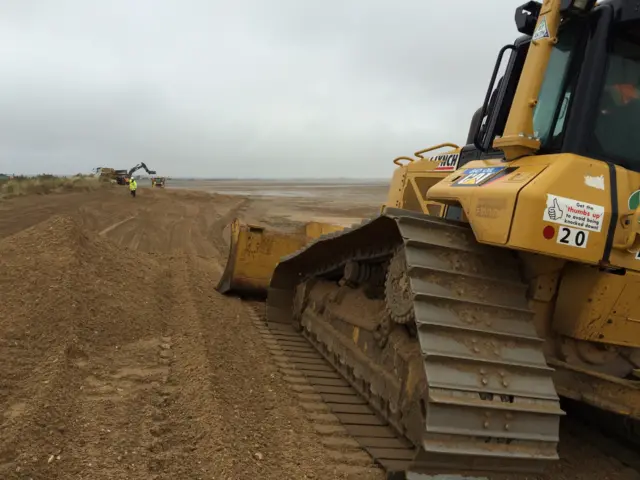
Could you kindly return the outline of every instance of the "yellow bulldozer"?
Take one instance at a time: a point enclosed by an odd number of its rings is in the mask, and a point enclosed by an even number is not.
[[[151,178],[151,181],[152,187],[159,187],[164,188],[166,183],[166,177],[157,177],[155,176]]]
[[[414,157],[397,157],[387,200],[378,216],[359,225],[320,236],[302,235],[277,253],[284,256],[278,262],[254,249],[255,265],[243,264],[246,278],[254,268],[267,282],[266,321],[293,324],[385,420],[418,447],[412,471],[539,472],[558,458],[560,396],[625,421],[630,435],[639,434],[640,414],[640,143],[636,129],[640,122],[640,12],[634,0],[549,0],[527,3],[516,9],[515,23],[522,36],[500,50],[483,105],[473,116],[465,146],[441,144]]]

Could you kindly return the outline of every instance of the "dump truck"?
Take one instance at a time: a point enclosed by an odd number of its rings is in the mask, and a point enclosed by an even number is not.
[[[515,22],[521,37],[500,49],[484,101],[471,120],[466,145],[440,144],[417,155],[396,158],[387,200],[378,216],[351,227],[314,238],[298,250],[280,259],[271,273],[266,302],[266,321],[295,325],[376,412],[418,448],[411,470],[422,472],[539,472],[558,459],[559,421],[565,413],[559,401],[562,397],[624,422],[629,436],[637,439],[640,420],[640,148],[635,128],[640,120],[640,11],[635,0],[545,0],[526,3],[516,9]]]
[[[94,174],[104,181],[108,181],[112,183],[119,183],[119,176],[118,171],[112,168],[106,167],[97,167],[93,169]]]

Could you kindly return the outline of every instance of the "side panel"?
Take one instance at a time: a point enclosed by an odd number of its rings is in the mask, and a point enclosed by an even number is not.
[[[558,295],[554,317],[554,329],[559,333],[576,339],[636,347],[640,347],[640,306],[637,301],[640,284],[640,274],[629,272],[624,276],[611,274],[586,265],[570,264],[564,272]]]
[[[548,162],[526,163],[521,161],[508,164],[498,159],[471,161],[465,167],[448,176],[428,190],[428,199],[461,206],[479,242],[497,245],[504,245],[508,242],[512,220],[519,192],[530,182],[548,167]]]
[[[438,202],[428,201],[425,194],[431,187],[456,170],[461,151],[457,149],[430,157],[416,160],[400,167],[395,170],[390,184],[386,203],[382,207],[400,208],[416,212],[442,217],[445,213],[446,205]],[[402,159],[409,160],[408,156]]]
[[[563,272],[553,319],[553,330],[573,339],[631,347],[640,347],[640,305],[637,301],[640,275],[631,269],[637,269],[640,225],[640,190],[640,175],[602,162],[570,154],[527,157],[507,164],[494,161],[472,162],[434,186],[429,192],[430,198],[448,202],[457,201],[463,206],[478,242],[500,244],[504,247],[570,261]],[[606,265],[610,258],[611,266],[626,267],[627,271],[601,271],[597,266]]]
[[[619,219],[616,225],[616,229],[609,260],[613,265],[638,271],[640,266],[640,173],[632,171],[619,167],[615,167],[615,172],[617,192],[617,203]]]
[[[402,204],[403,194],[406,182],[407,170],[407,166],[401,166],[394,170],[390,183],[386,201],[382,208],[386,207],[401,208]]]
[[[544,156],[549,165],[542,174],[537,177],[520,193],[508,245],[513,248],[544,253],[557,257],[579,261],[585,263],[597,264],[603,257],[612,213],[609,169],[605,163],[570,154]]]
[[[564,259],[596,264],[603,258],[611,213],[611,201],[609,169],[605,163],[570,154],[525,157],[514,162],[486,161],[470,162],[465,169],[454,173],[429,190],[429,199],[444,201],[456,201],[462,205],[479,242],[501,245],[519,250],[540,253]]]

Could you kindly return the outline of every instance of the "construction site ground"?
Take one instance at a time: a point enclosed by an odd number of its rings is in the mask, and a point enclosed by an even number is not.
[[[223,296],[214,289],[226,261],[227,249],[224,227],[235,217],[285,230],[296,221],[312,219],[348,223],[376,214],[386,194],[386,185],[305,186],[294,188],[235,182],[211,183],[183,182],[165,189],[140,188],[134,200],[123,186],[89,192],[24,197],[0,201],[0,479],[70,479],[382,479],[386,476],[304,389],[298,388],[279,368],[256,318],[260,305]],[[561,431],[560,461],[543,476],[507,476],[514,479],[637,479],[639,475],[603,450],[590,431],[566,422]]]

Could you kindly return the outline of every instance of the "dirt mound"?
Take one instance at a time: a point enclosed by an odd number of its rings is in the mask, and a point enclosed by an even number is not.
[[[48,465],[64,454],[59,447],[65,443],[63,437],[84,428],[80,423],[92,421],[92,411],[80,412],[77,391],[82,389],[88,395],[123,395],[124,389],[120,391],[103,378],[144,377],[144,372],[126,372],[126,364],[119,367],[113,356],[130,342],[161,337],[163,311],[169,296],[157,294],[166,278],[162,265],[153,256],[129,250],[122,250],[97,235],[84,231],[71,217],[55,217],[0,241],[0,289],[4,306],[0,311],[0,409],[4,414],[0,419],[0,478],[7,478],[11,474],[19,478],[37,466]],[[122,385],[133,389],[133,379]]]

